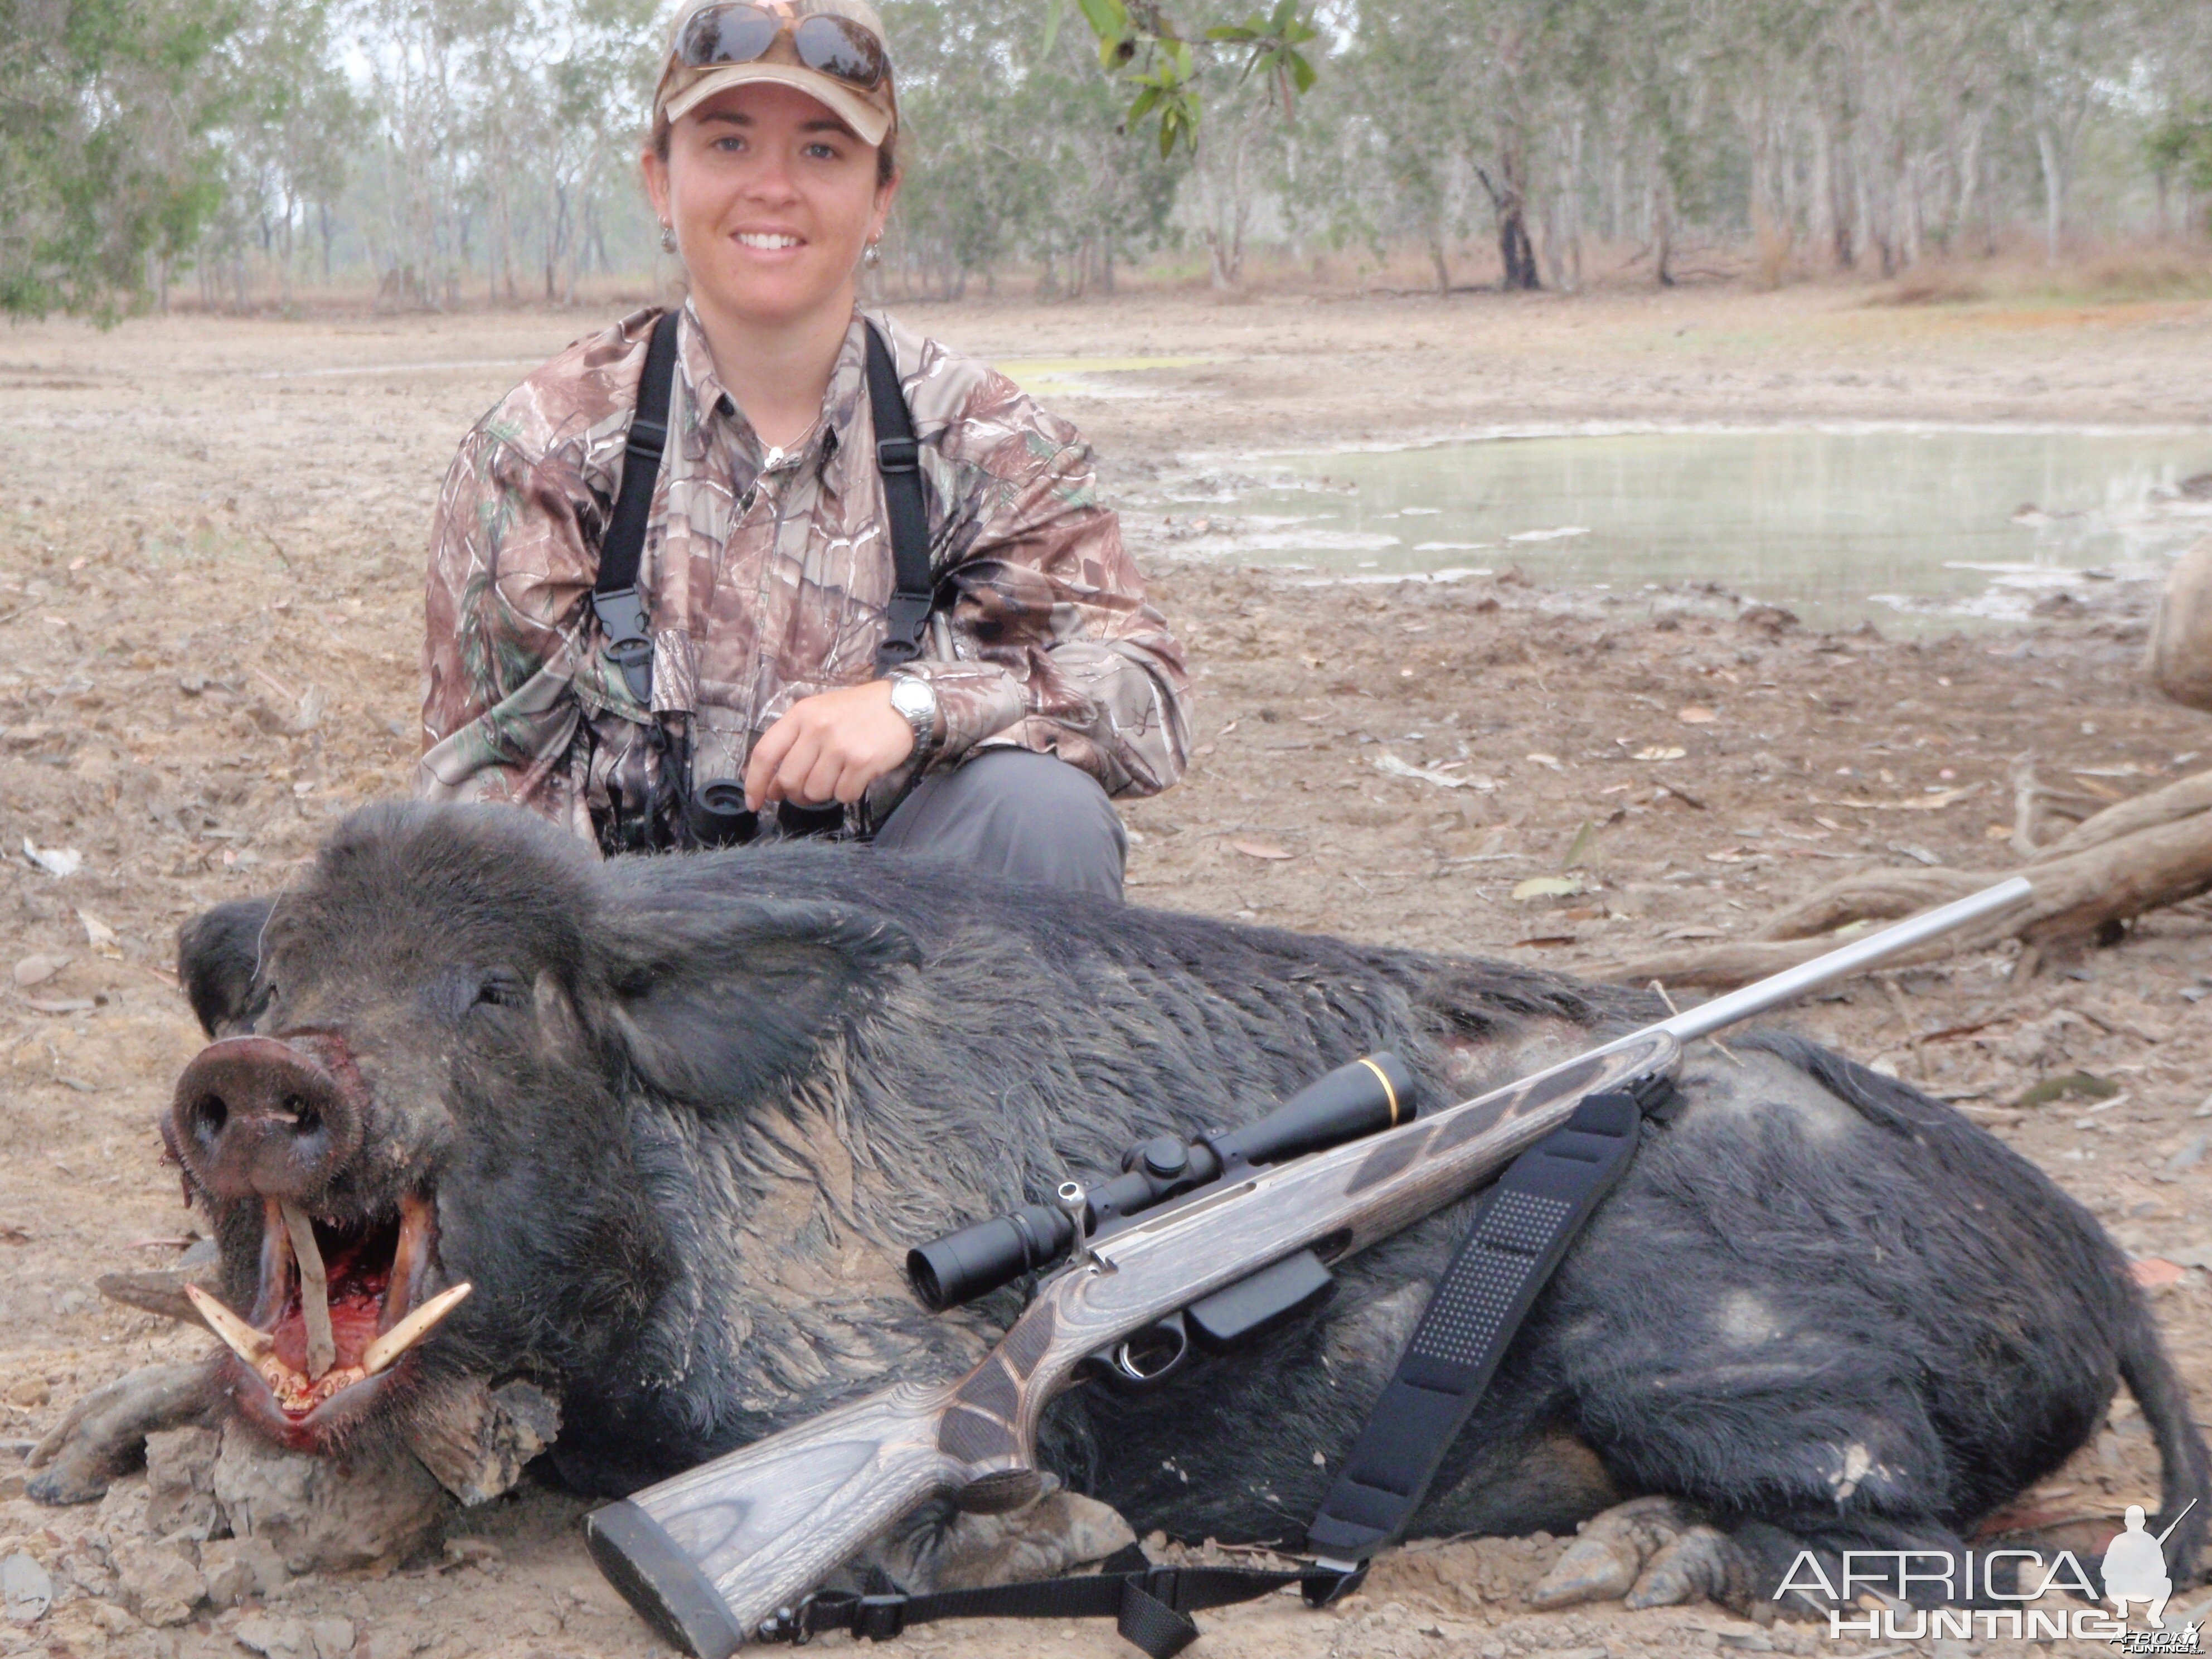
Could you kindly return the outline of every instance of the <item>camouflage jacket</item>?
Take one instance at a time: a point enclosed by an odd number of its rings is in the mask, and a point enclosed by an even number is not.
[[[465,437],[446,479],[432,526],[419,793],[435,799],[513,801],[556,818],[607,848],[681,844],[681,804],[690,787],[741,775],[755,740],[800,698],[870,678],[894,575],[865,377],[865,328],[855,315],[814,427],[787,451],[766,448],[717,379],[696,314],[687,307],[680,330],[673,406],[638,579],[655,642],[651,710],[640,706],[605,655],[589,603],[654,312],[643,310],[570,347],[509,392]],[[1115,515],[1097,503],[1089,447],[999,373],[878,317],[899,370],[920,447],[939,599],[917,672],[936,688],[947,733],[927,764],[949,768],[982,745],[1014,745],[1053,754],[1093,774],[1111,793],[1152,794],[1180,775],[1187,748],[1182,656],[1122,544]],[[868,804],[880,812],[910,781],[903,771],[879,781]]]

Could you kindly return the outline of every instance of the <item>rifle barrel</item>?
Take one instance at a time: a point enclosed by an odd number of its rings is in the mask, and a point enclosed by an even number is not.
[[[1833,981],[1854,975],[1930,940],[2018,903],[2033,894],[2032,884],[2025,877],[2014,877],[1965,897],[1905,919],[1874,933],[1678,1014],[1648,1029],[1666,1030],[1685,1044]]]

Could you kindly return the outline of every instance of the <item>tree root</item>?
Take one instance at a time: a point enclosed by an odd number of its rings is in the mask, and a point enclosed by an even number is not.
[[[2104,929],[2153,908],[2176,903],[2212,890],[2212,772],[2203,772],[2106,808],[2081,823],[2017,871],[2034,885],[2033,897],[2017,908],[1897,960],[1897,965],[1931,961],[2016,938],[2039,956],[2090,939]],[[1857,924],[1897,919],[1970,894],[2003,878],[2004,874],[1935,868],[1880,869],[1847,877],[1770,918],[1750,939],[1659,953],[1595,967],[1591,976],[1618,981],[1721,989],[1732,988],[1805,961],[1835,946],[1835,931]]]

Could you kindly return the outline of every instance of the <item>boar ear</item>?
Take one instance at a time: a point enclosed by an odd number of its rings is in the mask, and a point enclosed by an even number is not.
[[[252,1016],[253,982],[258,969],[262,934],[274,903],[273,897],[232,901],[188,920],[179,929],[179,975],[197,1018],[210,1037],[220,1036],[248,1023]]]
[[[656,1089],[701,1105],[745,1102],[807,1066],[819,1040],[883,990],[897,968],[920,964],[922,951],[901,922],[883,912],[830,900],[711,897],[677,908],[656,902],[624,907],[607,933],[611,948],[606,968],[614,1031],[640,1074]]]

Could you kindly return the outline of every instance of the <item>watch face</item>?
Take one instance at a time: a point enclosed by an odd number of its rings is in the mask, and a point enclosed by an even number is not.
[[[930,687],[911,678],[902,676],[893,680],[891,690],[893,704],[897,711],[909,719],[933,714],[935,698]]]

